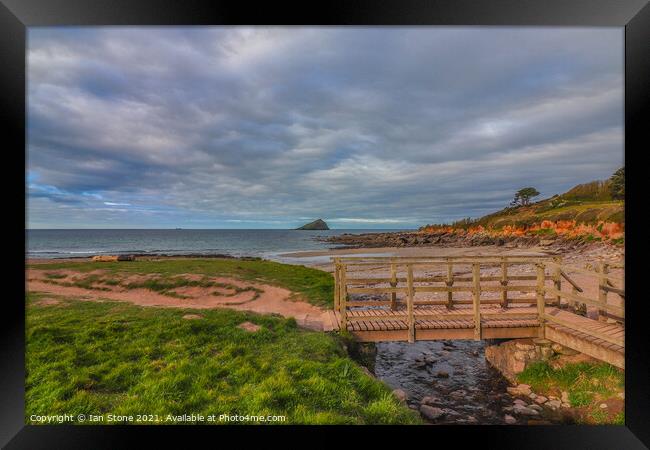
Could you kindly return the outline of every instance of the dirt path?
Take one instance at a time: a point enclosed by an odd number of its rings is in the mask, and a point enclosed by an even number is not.
[[[69,297],[84,301],[100,301],[109,300],[129,302],[139,306],[199,309],[227,308],[266,314],[276,314],[286,317],[294,317],[300,327],[323,331],[325,321],[329,320],[327,312],[306,302],[290,300],[292,292],[286,289],[259,283],[252,283],[233,278],[209,278],[211,282],[218,283],[220,287],[185,286],[174,289],[169,295],[143,288],[130,289],[120,286],[110,286],[93,282],[92,289],[71,285],[89,275],[71,271],[29,269],[27,273],[27,291]],[[135,280],[146,280],[150,275],[132,275],[123,279],[129,283]],[[91,275],[101,275],[102,271],[92,271]],[[193,279],[191,275],[185,273],[183,279]],[[49,278],[54,274],[59,278]]]

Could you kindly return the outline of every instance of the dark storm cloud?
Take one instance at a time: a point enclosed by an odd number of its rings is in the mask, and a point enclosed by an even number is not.
[[[506,205],[517,188],[534,184],[544,195],[552,195],[579,183],[609,176],[623,161],[623,31],[618,29],[516,28],[230,28],[115,28],[34,28],[29,31],[28,90],[29,223],[33,226],[118,226],[283,227],[296,225],[308,218],[323,217],[337,227],[403,227],[480,215]]]

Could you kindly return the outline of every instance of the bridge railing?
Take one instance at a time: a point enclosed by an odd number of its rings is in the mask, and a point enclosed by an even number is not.
[[[572,286],[571,292],[563,291],[560,289],[547,289],[547,292],[560,298],[565,298],[576,310],[581,305],[596,307],[598,311],[598,318],[602,321],[612,320],[619,323],[624,324],[625,314],[625,300],[624,279],[611,276],[609,273],[609,265],[601,261],[596,266],[595,270],[558,264],[554,262],[545,262],[546,266],[548,266],[559,272],[563,278],[569,281]],[[583,288],[573,281],[567,273],[577,273],[588,278],[591,281],[595,281],[597,285],[597,293],[595,298],[584,294]],[[617,296],[614,298],[608,297],[608,293]]]
[[[467,309],[445,313],[443,318],[439,312],[426,315],[418,314],[418,319],[444,320],[469,319],[473,320],[476,340],[481,338],[481,318],[489,318],[498,314],[482,312],[481,305],[496,304],[504,308],[517,304],[537,305],[537,319],[540,325],[540,337],[544,336],[545,325],[547,321],[558,323],[562,320],[546,313],[546,305],[558,307],[563,306],[562,299],[566,299],[570,305],[580,304],[598,307],[602,317],[614,318],[619,321],[624,321],[624,306],[607,303],[607,293],[613,293],[624,299],[624,290],[613,283],[607,273],[607,265],[600,265],[597,272],[562,265],[561,257],[537,256],[482,256],[429,257],[333,257],[335,285],[334,308],[338,314],[340,329],[346,329],[348,321],[367,320],[382,320],[381,310],[372,319],[367,316],[360,318],[349,314],[350,308],[369,307],[382,307],[391,309],[390,320],[403,320],[408,324],[409,340],[414,340],[415,328],[415,309],[420,306],[433,305],[444,305],[450,311],[457,305],[472,305],[471,310]],[[584,289],[569,276],[567,272],[577,272],[597,277],[599,283],[597,300],[581,294]],[[509,272],[510,267],[523,265],[535,268],[534,274],[517,275]],[[388,296],[387,300],[354,300],[352,294],[374,294]],[[446,293],[446,299],[416,300],[417,293]],[[427,274],[416,276],[413,269],[436,268],[439,274],[435,275]],[[471,267],[471,275],[459,275],[454,272],[454,267]],[[372,273],[376,269],[381,269],[389,275],[370,276],[366,273],[358,277],[359,270]],[[610,342],[613,338],[588,330],[578,330]],[[510,292],[535,293],[534,297],[510,297]],[[481,275],[481,268],[494,267],[501,269],[488,275]],[[500,293],[499,298],[481,298],[481,293]],[[530,313],[510,313],[509,318],[530,317]],[[471,299],[454,298],[461,292],[470,293]],[[572,291],[563,290],[562,280],[567,281]],[[442,286],[421,285],[421,283],[444,283]],[[397,294],[404,294],[399,300]],[[552,287],[546,285],[550,280]]]
[[[367,316],[362,319],[351,316],[348,312],[350,308],[361,307],[389,307],[393,312],[390,317],[394,320],[403,320],[408,323],[409,336],[413,337],[415,324],[414,311],[416,307],[430,305],[444,305],[450,310],[459,305],[472,305],[471,311],[461,310],[452,314],[445,313],[444,319],[471,319],[474,324],[476,340],[481,338],[481,316],[488,317],[490,313],[481,313],[480,304],[498,304],[505,308],[512,304],[526,303],[535,304],[540,300],[536,297],[512,297],[508,294],[512,292],[526,293],[538,293],[539,274],[521,275],[509,273],[509,268],[514,265],[528,265],[552,259],[546,256],[460,256],[458,257],[345,257],[333,258],[334,266],[335,289],[334,308],[339,314],[341,329],[346,329],[348,321],[368,320]],[[390,273],[386,276],[354,276],[356,271],[351,269],[372,270],[381,267]],[[351,294],[384,294],[389,296],[389,300],[367,300],[359,301],[351,298]],[[443,275],[414,276],[414,269],[422,269],[427,267],[442,268]],[[416,300],[415,295],[419,293],[446,293],[446,299]],[[495,267],[501,270],[499,274],[481,275],[481,267]],[[460,276],[453,271],[460,266],[470,269],[471,275]],[[559,274],[548,275],[542,274],[542,284],[548,279],[559,282]],[[438,313],[425,316],[418,313],[418,319],[441,319]],[[481,293],[501,293],[499,298],[481,298]],[[457,295],[462,292],[471,294],[471,298],[457,299]],[[542,293],[541,302],[554,302],[552,298],[544,298]],[[420,283],[445,283],[441,286],[424,285]],[[515,318],[519,316],[512,312],[508,317]],[[536,283],[522,284],[512,284],[529,281]],[[530,313],[522,313],[518,315],[529,317]],[[398,277],[399,269],[406,274]],[[381,320],[381,313],[377,317],[370,320]],[[397,294],[404,294],[398,302]],[[497,281],[499,285],[486,285]],[[401,307],[401,315],[395,312]]]

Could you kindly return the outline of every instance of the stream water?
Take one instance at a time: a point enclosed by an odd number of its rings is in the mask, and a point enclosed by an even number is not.
[[[484,357],[485,341],[473,341],[455,340],[453,341],[422,341],[413,343],[395,342],[378,343],[374,369],[377,377],[387,383],[391,388],[404,390],[408,396],[407,402],[409,407],[418,410],[425,396],[427,404],[443,410],[445,415],[429,422],[440,424],[506,424],[505,415],[508,414],[515,418],[519,424],[548,423],[562,423],[560,418],[551,416],[545,411],[535,417],[519,417],[506,409],[512,406],[515,399],[508,394],[506,389],[509,385],[499,372],[488,364]]]

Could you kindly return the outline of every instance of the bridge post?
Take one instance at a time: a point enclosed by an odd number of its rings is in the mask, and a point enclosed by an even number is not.
[[[504,288],[502,292],[502,299],[501,304],[502,308],[508,308],[508,292],[505,288],[508,284],[508,264],[506,261],[506,257],[501,257],[501,263],[502,275],[500,283]]]
[[[446,284],[448,288],[447,295],[447,306],[448,310],[453,308],[453,292],[451,289],[454,283],[453,276],[453,265],[450,258],[447,256],[447,277]]]
[[[391,263],[390,269],[391,273],[391,279],[390,286],[393,288],[397,287],[397,273],[396,264],[392,262]],[[391,301],[390,308],[391,310],[395,310],[397,305],[396,302],[396,296],[397,298],[396,292],[391,292]]]
[[[561,266],[562,258],[558,256],[553,257],[553,262],[557,265],[554,270],[553,276],[554,286],[557,291],[561,291],[562,282],[561,281]],[[561,303],[561,296],[559,293],[556,298],[557,305],[556,306],[560,309]]]
[[[545,314],[545,266],[541,263],[537,263],[537,287],[536,291],[537,295],[537,299],[538,319],[540,324],[539,337],[541,338],[545,338],[545,321],[546,323]]]
[[[415,332],[414,307],[414,299],[413,276],[413,272],[412,265],[408,263],[407,268],[407,307],[408,319],[409,335],[408,339],[410,343],[415,342]]]
[[[340,277],[340,302],[341,326],[342,331],[347,329],[347,296],[346,273],[347,268],[346,264],[341,264]]]
[[[475,263],[472,264],[473,280],[473,302],[474,318],[475,330],[474,332],[475,336],[475,340],[481,340],[481,326],[480,303],[480,264]]]
[[[340,283],[339,279],[340,275],[340,263],[337,257],[335,260],[334,285],[334,311],[340,311]]]
[[[599,277],[598,292],[598,302],[602,304],[605,309],[598,309],[598,320],[602,322],[607,322],[607,318],[608,318],[606,306],[607,304],[607,278],[603,277]],[[598,264],[597,270],[601,275],[606,276],[608,273],[608,264],[601,261]]]

